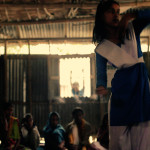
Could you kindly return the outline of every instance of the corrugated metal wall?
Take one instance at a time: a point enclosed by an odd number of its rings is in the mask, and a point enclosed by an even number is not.
[[[101,115],[100,112],[100,103],[89,98],[83,98],[82,103],[74,102],[73,98],[66,98],[66,102],[62,104],[63,103],[55,103],[58,101],[52,101],[52,98],[59,97],[59,59],[62,57],[45,55],[46,56],[24,55],[8,55],[6,58],[7,62],[6,66],[7,68],[7,78],[2,73],[4,69],[4,63],[0,63],[0,70],[2,70],[0,76],[0,80],[1,84],[6,79],[7,87],[7,100],[12,102],[14,105],[14,116],[18,117],[21,120],[25,114],[30,112],[33,116],[35,121],[41,131],[47,120],[48,114],[51,110],[59,112],[62,118],[62,123],[64,126],[70,121],[71,117],[71,112],[75,106],[80,106],[85,110],[86,114],[86,118],[91,124],[95,132],[100,124]],[[91,67],[94,65],[93,54],[91,57]],[[91,78],[93,81],[94,75],[93,68],[91,71]],[[4,62],[4,57],[0,56],[0,62]],[[0,92],[0,97],[3,98],[3,92]],[[1,85],[0,89],[4,89],[4,84]],[[82,56],[77,56],[80,57]]]
[[[6,84],[7,82],[7,97],[6,99],[14,104],[14,115],[19,118],[20,122],[26,113],[32,113],[35,120],[40,129],[43,127],[43,123],[45,123],[47,119],[46,117],[49,112],[48,90],[48,84],[47,79],[48,81],[47,60],[47,56],[40,56],[42,57],[36,56],[32,56],[26,55],[22,56],[18,55],[8,55],[7,58],[7,77],[4,77],[3,72],[4,64],[5,63],[1,63],[0,67],[2,71],[0,73],[0,81],[1,83],[7,79]],[[0,98],[4,98],[3,92],[0,92]],[[0,84],[0,89],[4,89],[4,84]],[[0,61],[4,62],[4,57],[1,56]],[[42,120],[43,122],[40,121]]]
[[[0,39],[43,39],[51,39],[51,38],[55,40],[55,39],[76,38],[82,39],[87,38],[91,39],[90,42],[91,44],[94,24],[94,22],[90,21],[92,22],[80,22],[62,23],[43,24],[35,25],[29,25],[11,26],[6,26],[1,28]],[[150,34],[150,27],[149,25],[146,29],[145,28],[141,34],[141,36],[149,36]],[[80,42],[79,40],[78,43]],[[19,30],[19,34],[18,32]]]
[[[4,56],[0,56],[0,95],[1,101],[4,101]]]
[[[96,134],[100,126],[103,115],[100,108],[103,107],[104,114],[106,111],[107,113],[107,101],[105,102],[100,103],[100,101],[91,100],[90,98],[81,98],[81,103],[75,102],[75,99],[73,98],[67,98],[63,101],[65,101],[65,103],[56,103],[58,102],[53,103],[52,108],[53,111],[57,111],[60,114],[61,118],[61,122],[64,127],[66,127],[67,124],[72,121],[72,112],[75,107],[81,107],[83,109],[84,113],[84,118],[91,124],[93,133]]]
[[[10,38],[8,39],[18,38],[22,39],[31,38],[41,38],[39,39],[46,38],[68,38],[83,37],[81,38],[88,37],[92,37],[93,28],[94,26],[94,22],[72,22],[68,23],[61,23],[43,24],[28,25],[12,26],[6,26],[1,28],[0,40],[1,39],[5,39]],[[19,34],[18,32],[19,30]]]
[[[48,100],[47,95],[48,90],[47,81],[47,57],[36,57],[32,56],[8,55],[7,58],[7,68],[8,86],[7,84],[8,90],[8,97],[9,101],[16,102],[25,102],[25,100],[28,102],[32,96],[32,101],[46,101]],[[30,91],[32,88],[32,94],[30,95],[31,94],[27,91]],[[31,85],[27,85],[30,83],[31,83]]]

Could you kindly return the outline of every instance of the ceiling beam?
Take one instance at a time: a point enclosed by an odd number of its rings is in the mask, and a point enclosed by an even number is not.
[[[23,9],[25,8],[30,9],[37,8],[41,9],[45,8],[50,9],[59,9],[70,8],[74,7],[73,8],[79,7],[80,8],[86,9],[90,8],[88,9],[95,8],[98,4],[99,3],[94,3],[90,4],[92,3],[83,4],[79,4],[63,3],[55,3],[51,4],[0,4],[0,8],[4,8],[5,7],[13,9],[19,8]]]
[[[7,8],[5,8],[5,14],[8,22],[9,20],[10,22],[10,19],[8,13]]]
[[[88,38],[83,37],[85,38],[14,38],[0,39],[0,41],[2,41],[9,40],[7,41],[11,40],[9,41],[23,40],[23,41],[30,40],[34,40],[32,41],[36,40],[34,41],[38,40],[41,40],[46,41],[44,40],[49,41],[47,40],[56,41],[88,41],[92,42],[92,37],[86,37]]]
[[[27,14],[29,20],[31,20],[32,19],[30,14],[26,8],[25,9],[25,10]]]
[[[0,4],[0,9],[3,9],[5,7],[13,9],[20,8],[25,9],[23,8],[29,9],[27,8],[31,9],[36,8],[42,9],[45,8],[50,9],[54,9],[58,8],[56,9],[72,8],[72,7],[74,8],[79,7],[77,8],[88,9],[96,8],[98,4],[99,3],[86,3],[78,4],[64,3],[60,3],[44,4],[13,4],[15,3],[11,4],[9,4],[3,3],[5,4]],[[150,6],[150,1],[148,2],[149,1],[145,1],[141,2],[128,2],[120,3],[121,8],[122,7],[127,6],[133,7],[131,6]]]
[[[49,16],[50,19],[53,19],[54,18],[54,14],[53,16],[50,12],[48,12],[47,8],[44,8],[44,11],[47,16]]]
[[[71,8],[68,14],[68,17],[71,18],[75,17],[77,13],[78,9],[78,8],[73,9],[75,8]]]
[[[41,8],[48,11],[45,12],[51,11],[49,10],[51,9],[55,9],[55,11],[57,7],[57,9],[68,8],[74,8],[90,9],[94,9],[96,12],[96,8],[98,4],[99,3],[91,3],[77,4],[63,3],[55,4],[57,3],[49,4],[9,4],[3,3],[5,4],[0,4],[0,9],[4,9],[5,7],[5,12],[7,12],[6,10],[10,8],[11,10],[14,9],[14,10],[20,8],[24,9],[25,8],[26,10],[36,8],[37,12]],[[31,20],[31,18],[30,14],[26,13],[28,14],[29,21],[11,21],[9,20],[4,22],[0,22],[1,27],[2,26],[17,25],[21,25],[38,24],[42,24],[59,23],[73,22],[84,21],[94,21],[95,17],[93,16],[82,16],[82,18],[58,19],[54,19],[44,20],[39,18],[41,17],[39,13],[37,13],[39,19],[37,21],[35,20]],[[134,2],[130,3],[124,2],[126,3],[120,3],[122,11],[123,10],[125,10],[127,8],[132,8],[138,6],[150,6],[150,0],[149,2],[145,1],[146,2]],[[8,13],[6,13],[7,17],[8,20],[9,18]],[[49,15],[51,14],[49,13],[48,13]]]
[[[43,24],[58,23],[62,23],[73,22],[88,21],[92,21],[93,22],[95,18],[96,17],[89,17],[87,18],[80,18],[66,19],[60,19],[54,20],[56,19],[50,20],[45,20],[31,21],[16,22],[0,22],[0,26],[4,26],[19,25],[24,25],[39,24]]]
[[[53,42],[62,41],[67,41],[70,42],[68,41],[72,42],[70,41],[74,42],[72,41],[77,42],[75,41],[82,42],[92,42],[92,37],[86,37],[88,38],[83,37],[71,38],[65,38],[67,37],[63,38],[14,38],[8,37],[10,38],[4,39],[0,38],[1,43],[3,41],[29,41],[27,40],[36,41],[41,41],[39,42],[46,41],[55,41]],[[149,36],[139,36],[142,38],[149,38]]]
[[[37,9],[37,13],[38,19],[41,19],[41,15],[38,7]]]

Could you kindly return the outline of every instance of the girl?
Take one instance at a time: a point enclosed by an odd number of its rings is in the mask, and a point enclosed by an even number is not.
[[[93,42],[97,45],[95,50],[96,54],[97,78],[97,94],[102,95],[106,95],[108,92],[106,87],[107,83],[106,66],[107,62],[114,66],[117,70],[112,81],[110,108],[110,137],[109,150],[150,150],[150,144],[149,140],[150,134],[150,92],[149,85],[148,76],[144,62],[140,44],[140,34],[143,29],[150,23],[150,9],[146,8],[135,9],[124,14],[120,21],[120,8],[119,3],[113,0],[108,0],[106,1],[101,1],[97,8],[96,16],[95,21],[95,26],[93,32]]]
[[[38,148],[40,141],[40,134],[37,127],[34,123],[32,115],[29,112],[27,115],[26,113],[24,120],[23,118],[23,123],[21,129],[22,136],[21,141],[22,145],[23,145],[33,150],[36,150]]]
[[[44,128],[43,131],[44,131],[45,145],[45,150],[65,150],[65,146],[64,148],[65,142],[65,131],[62,125],[60,123],[59,125],[60,118],[59,114],[56,112],[51,112],[49,115],[49,117],[47,123]]]

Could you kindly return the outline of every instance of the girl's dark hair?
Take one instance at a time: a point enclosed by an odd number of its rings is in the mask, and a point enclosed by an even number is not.
[[[8,110],[8,108],[13,107],[13,104],[10,102],[3,102],[2,107],[3,112],[4,111]]]
[[[75,107],[72,112],[72,116],[74,117],[78,112],[81,112],[83,115],[84,113],[82,109],[83,108],[77,107]]]
[[[33,116],[29,113],[28,112],[25,116],[26,121],[28,121],[29,118],[33,118]]]
[[[51,112],[49,115],[49,120],[51,120],[53,116],[57,116],[59,121],[60,119],[60,115],[56,112]]]
[[[113,5],[111,4],[115,4],[119,5],[119,3],[117,1],[113,0],[109,0],[105,1],[101,1],[98,6],[97,9],[95,19],[95,25],[93,31],[93,42],[95,43],[99,43],[104,39],[106,35],[105,26],[103,18],[104,13]]]

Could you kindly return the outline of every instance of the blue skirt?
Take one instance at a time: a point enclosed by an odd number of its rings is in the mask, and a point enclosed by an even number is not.
[[[111,88],[112,94],[111,100],[110,119],[110,125],[113,126],[125,126],[135,124],[140,122],[144,122],[150,120],[150,92],[148,75],[147,70],[144,63],[139,63],[135,65],[130,67],[118,70],[116,72],[113,79],[112,80],[112,90]]]

